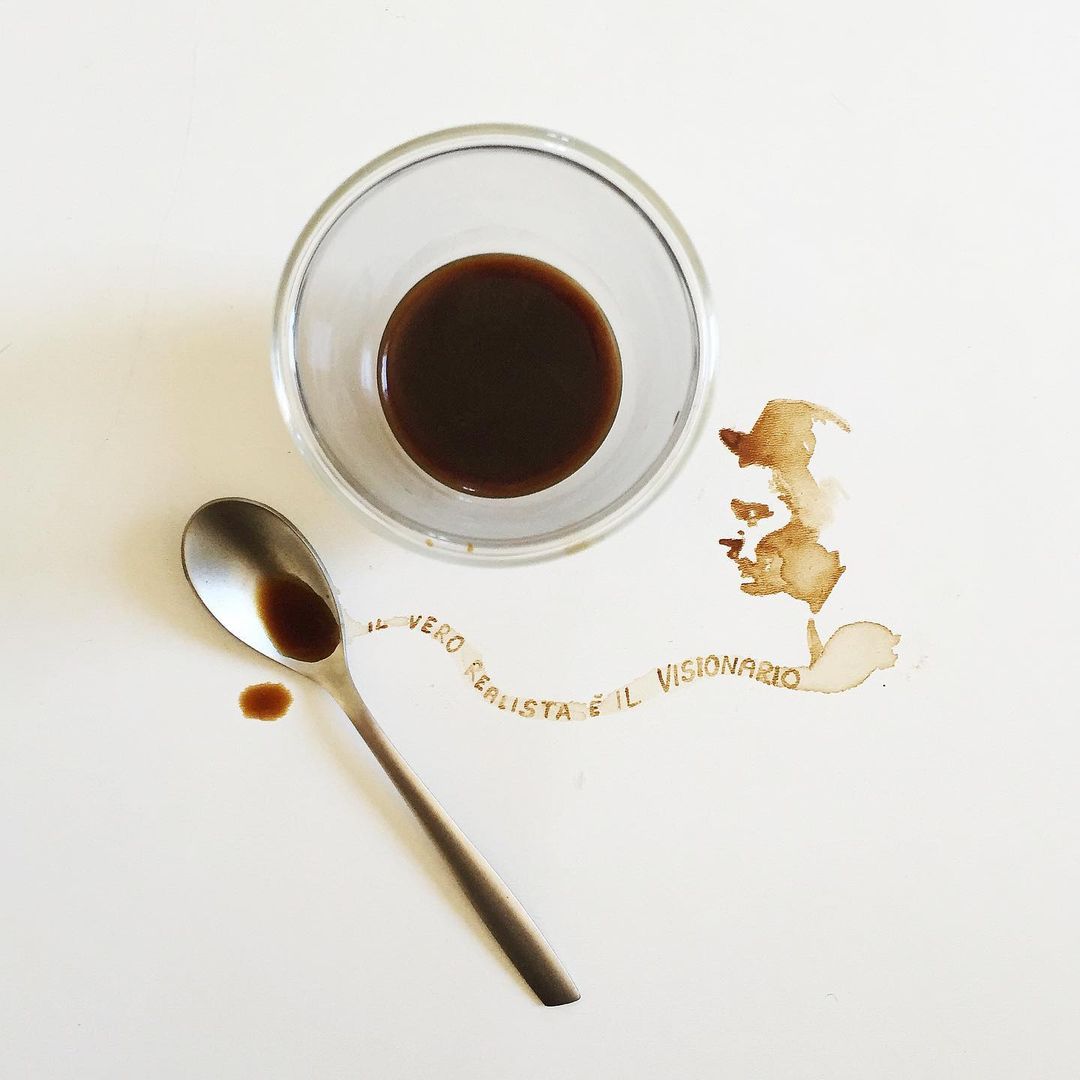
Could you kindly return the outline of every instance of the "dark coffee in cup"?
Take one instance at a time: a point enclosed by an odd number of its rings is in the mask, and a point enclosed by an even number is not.
[[[386,326],[379,349],[378,380],[383,409],[394,436],[416,464],[443,484],[471,495],[496,498],[522,496],[546,489],[573,474],[596,452],[612,426],[621,396],[622,370],[618,345],[604,313],[588,292],[568,275],[545,262],[518,255],[494,253],[471,256],[448,263],[422,278],[399,302]]]

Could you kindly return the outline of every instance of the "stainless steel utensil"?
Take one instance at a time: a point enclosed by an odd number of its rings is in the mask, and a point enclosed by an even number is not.
[[[418,778],[371,715],[354,684],[346,664],[342,615],[325,569],[310,544],[285,517],[263,504],[243,499],[219,499],[201,506],[189,520],[182,538],[182,560],[188,580],[205,607],[226,630],[263,655],[321,685],[338,703],[444,856],[469,899],[501,947],[543,1004],[553,1006],[575,1002],[581,994],[522,905]],[[282,654],[271,639],[257,609],[256,595],[260,580],[284,575],[299,578],[327,603],[343,632],[337,648],[324,659],[311,664]]]

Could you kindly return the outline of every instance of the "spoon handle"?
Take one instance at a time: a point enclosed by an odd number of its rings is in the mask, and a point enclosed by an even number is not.
[[[579,991],[534,922],[507,886],[420,780],[374,719],[355,688],[350,685],[337,695],[339,702],[356,729],[444,856],[467,896],[505,953],[543,1004],[553,1006],[571,1003],[579,999]]]

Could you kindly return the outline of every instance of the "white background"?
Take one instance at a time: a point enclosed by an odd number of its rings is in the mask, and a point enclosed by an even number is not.
[[[0,720],[0,1072],[12,1078],[652,1078],[1074,1078],[1080,1068],[1077,979],[1076,448],[1080,17],[1069,3],[605,2],[17,3],[4,3],[0,28],[0,362],[3,376],[2,713]],[[663,193],[696,241],[714,286],[722,341],[713,411],[684,471],[639,520],[585,553],[524,570],[447,565],[393,546],[331,497],[297,457],[275,409],[268,366],[270,307],[280,266],[310,211],[349,172],[392,145],[433,128],[486,119],[562,128],[615,154]],[[829,536],[849,568],[818,622],[824,635],[850,619],[881,620],[903,635],[900,666],[841,696],[790,694],[719,678],[625,715],[566,726],[511,717],[482,703],[446,657],[400,630],[356,642],[352,666],[372,707],[418,770],[534,913],[583,990],[581,1003],[553,1011],[538,1006],[500,956],[343,718],[317,688],[288,678],[298,700],[276,725],[241,718],[236,693],[275,670],[217,630],[190,595],[178,563],[178,535],[191,509],[209,497],[241,493],[277,505],[313,539],[357,618],[427,610],[462,628],[502,683],[538,694],[584,698],[662,662],[713,650],[804,660],[804,605],[744,596],[715,538],[731,534],[730,496],[765,489],[715,439],[719,425],[748,426],[769,397],[807,397],[848,417],[852,434],[822,433],[818,465],[848,492]]]

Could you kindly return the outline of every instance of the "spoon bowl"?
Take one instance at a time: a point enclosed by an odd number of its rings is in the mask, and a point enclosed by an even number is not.
[[[315,677],[314,664],[285,655],[272,638],[257,605],[260,582],[283,578],[299,579],[324,601],[342,627],[343,618],[324,566],[311,545],[287,519],[267,505],[244,499],[224,498],[208,502],[194,512],[184,531],[181,548],[183,568],[193,590],[212,616],[232,635],[268,658],[309,677]],[[343,662],[344,636],[342,632],[338,648],[319,664],[335,660]]]
[[[580,996],[574,983],[524,908],[408,765],[370,713],[354,685],[345,660],[343,617],[327,572],[311,545],[285,517],[264,504],[242,499],[219,499],[205,504],[195,512],[185,528],[181,546],[182,563],[191,586],[210,614],[231,634],[266,657],[316,681],[334,697],[445,858],[467,896],[503,950],[544,1005],[560,1005],[576,1001]],[[283,582],[293,594],[292,610],[324,631],[329,619],[336,620],[336,638],[322,634],[325,645],[318,648],[311,662],[296,658],[308,649],[284,646],[285,641],[302,639],[270,615],[263,602],[269,588],[276,588]]]

